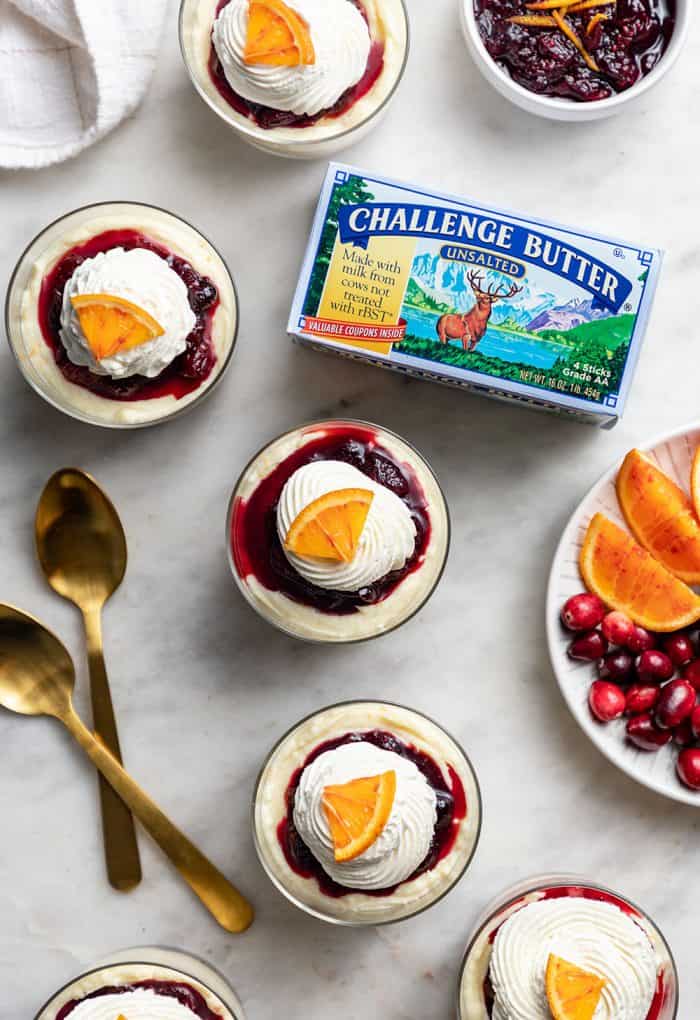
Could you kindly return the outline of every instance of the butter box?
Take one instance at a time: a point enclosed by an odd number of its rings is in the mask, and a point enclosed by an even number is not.
[[[290,317],[288,332],[302,343],[412,375],[611,427],[623,413],[651,308],[663,255],[658,249],[625,242],[438,193],[332,162],[325,178]]]

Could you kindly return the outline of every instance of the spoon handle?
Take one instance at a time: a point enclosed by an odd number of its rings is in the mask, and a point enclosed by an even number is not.
[[[133,816],[128,808],[101,774],[99,779],[104,845],[108,877],[111,885],[119,891],[128,892],[140,883],[142,874]],[[116,723],[104,659],[100,609],[91,609],[84,612],[94,729],[98,737],[116,759],[122,764],[122,759]]]
[[[246,930],[254,920],[253,908],[239,892],[163,813],[81,721],[71,706],[60,716],[63,722],[91,760],[171,861],[191,888],[224,929],[235,934]]]

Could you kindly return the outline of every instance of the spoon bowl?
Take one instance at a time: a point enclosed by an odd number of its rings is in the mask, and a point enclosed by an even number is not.
[[[0,705],[13,712],[30,716],[45,715],[59,717],[70,708],[75,677],[74,667],[69,654],[59,639],[36,619],[10,606],[2,605],[0,609]]]

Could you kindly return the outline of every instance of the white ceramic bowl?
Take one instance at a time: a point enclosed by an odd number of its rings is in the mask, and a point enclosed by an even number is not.
[[[274,155],[299,159],[324,159],[357,142],[373,129],[385,113],[403,77],[409,53],[409,20],[405,0],[381,0],[381,16],[386,38],[385,65],[378,79],[367,94],[358,100],[352,108],[334,122],[328,117],[307,128],[284,128],[264,129],[234,109],[219,92],[212,81],[208,65],[211,48],[211,32],[220,0],[181,0],[179,19],[180,45],[184,62],[195,89],[212,110],[245,141],[257,148]]]
[[[618,113],[645,94],[664,77],[675,63],[687,38],[691,14],[691,0],[676,0],[676,24],[668,48],[656,67],[636,84],[626,91],[604,100],[589,102],[581,102],[539,95],[518,84],[489,54],[480,37],[474,10],[474,0],[459,0],[462,24],[468,48],[478,68],[489,83],[503,96],[527,112],[553,120],[579,122],[602,119]]]
[[[655,753],[638,750],[625,739],[626,718],[604,725],[594,719],[588,706],[588,691],[595,677],[594,664],[569,660],[566,652],[572,636],[564,631],[559,620],[561,607],[569,597],[585,589],[578,568],[579,555],[589,522],[595,513],[601,512],[627,530],[616,496],[615,481],[621,463],[619,459],[582,500],[566,527],[555,555],[550,575],[546,606],[548,647],[554,672],[565,700],[573,716],[589,738],[615,766],[643,785],[673,800],[700,808],[700,794],[683,786],[676,774],[677,748],[673,742]],[[687,492],[693,454],[700,441],[700,422],[676,430],[639,447],[654,458],[662,470]]]

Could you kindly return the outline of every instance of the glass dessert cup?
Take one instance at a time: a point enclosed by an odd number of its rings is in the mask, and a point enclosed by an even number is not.
[[[261,864],[274,885],[295,906],[314,917],[332,924],[357,927],[382,925],[401,921],[423,912],[443,898],[465,874],[476,852],[482,824],[481,795],[477,777],[465,752],[443,728],[423,714],[398,705],[377,701],[351,701],[328,707],[305,718],[282,737],[269,754],[257,779],[252,810],[253,838]],[[439,767],[445,786],[450,786],[455,801],[451,827],[443,832],[440,853],[431,851],[431,865],[391,890],[363,893],[332,885],[322,890],[318,878],[327,879],[317,861],[313,876],[291,867],[286,844],[290,792],[308,758],[330,743],[352,735],[391,734],[417,755],[426,755]]]
[[[421,609],[433,593],[442,575],[449,550],[450,526],[448,509],[438,482],[428,464],[412,446],[389,430],[361,421],[334,419],[312,423],[290,430],[262,448],[243,470],[232,495],[227,518],[226,539],[230,567],[237,584],[248,603],[268,622],[290,636],[316,643],[351,643],[381,636],[404,624]],[[379,454],[386,454],[410,482],[416,506],[427,522],[415,554],[395,583],[391,582],[375,600],[340,610],[317,608],[316,593],[321,599],[325,593],[313,588],[308,601],[304,592],[295,598],[285,590],[286,579],[277,575],[267,576],[261,568],[261,547],[265,555],[272,553],[287,566],[274,527],[265,531],[264,515],[273,515],[284,482],[286,466],[320,444],[339,444],[345,441],[365,440]],[[258,511],[255,502],[265,486],[271,486],[268,503]],[[250,516],[254,511],[264,533],[251,536]]]
[[[75,978],[54,994],[36,1015],[35,1020],[65,1020],[73,1011],[69,1005],[103,989],[117,989],[122,986],[143,982],[164,982],[168,984],[185,985],[194,992],[192,1015],[194,1020],[245,1020],[242,1007],[236,995],[226,979],[208,963],[184,951],[162,947],[138,947],[112,954],[89,970]],[[124,999],[124,1007],[127,1016],[131,1016]]]
[[[6,329],[9,343],[21,372],[28,384],[50,404],[75,419],[97,426],[119,429],[139,428],[159,423],[179,415],[200,403],[220,381],[231,361],[238,331],[238,303],[234,282],[221,256],[201,233],[172,213],[143,203],[109,202],[84,207],[60,217],[37,235],[19,259],[10,281],[5,307]],[[142,399],[137,396],[121,399],[104,396],[66,378],[57,363],[54,352],[44,331],[44,282],[74,250],[98,241],[102,234],[112,234],[116,239],[111,247],[119,247],[119,237],[143,237],[157,248],[168,251],[176,259],[191,266],[202,282],[213,281],[219,296],[211,310],[201,313],[206,320],[215,360],[207,376],[199,380],[174,380],[172,386],[164,387],[162,394]],[[53,347],[58,348],[61,340],[55,339]]]
[[[182,54],[187,71],[196,90],[209,107],[242,139],[257,148],[277,156],[304,159],[323,159],[359,141],[375,127],[385,113],[403,77],[409,53],[409,22],[405,0],[367,0],[377,11],[385,46],[383,70],[366,94],[360,96],[349,109],[337,116],[325,115],[309,126],[262,128],[251,118],[236,110],[219,91],[210,73],[211,31],[221,0],[182,0],[179,17],[179,35]]]
[[[489,905],[480,916],[469,941],[460,972],[457,994],[457,1015],[460,1020],[491,1020],[486,998],[486,990],[494,936],[502,924],[520,908],[543,899],[565,895],[568,889],[573,897],[588,894],[589,898],[610,902],[622,908],[648,935],[656,957],[658,971],[656,996],[646,1020],[674,1020],[678,1015],[679,994],[677,969],[670,949],[662,933],[651,919],[638,907],[619,894],[580,876],[563,874],[550,874],[525,880],[508,889]]]
[[[603,119],[626,110],[662,80],[675,64],[686,42],[690,23],[690,0],[675,0],[675,24],[665,52],[650,72],[645,74],[632,86],[607,98],[581,102],[569,99],[539,94],[516,82],[505,69],[501,67],[489,53],[480,35],[474,7],[474,0],[459,0],[462,24],[468,50],[484,78],[504,97],[526,112],[554,120],[562,121],[581,122]]]

